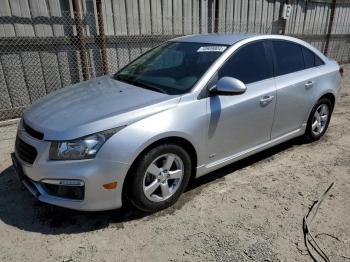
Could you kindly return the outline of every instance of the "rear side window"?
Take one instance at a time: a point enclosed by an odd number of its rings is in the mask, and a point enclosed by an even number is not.
[[[307,68],[311,68],[315,66],[315,57],[314,53],[307,49],[302,47],[302,51],[304,59],[305,65],[306,70]]]
[[[324,63],[316,54],[315,56],[315,66],[325,65],[324,64]]]
[[[291,73],[305,69],[303,56],[301,46],[287,41],[272,41],[273,45],[274,52],[276,57],[277,69],[276,76],[278,76]]]
[[[311,68],[317,66],[322,65],[324,64],[322,60],[315,54],[310,50],[306,48],[302,47],[301,46],[304,59],[305,64],[305,68]]]
[[[247,84],[263,80],[269,78],[273,77],[271,61],[267,56],[265,50],[263,42],[259,41],[260,42],[255,42],[242,47],[230,57],[219,71],[218,76],[219,78],[227,76],[236,78]]]

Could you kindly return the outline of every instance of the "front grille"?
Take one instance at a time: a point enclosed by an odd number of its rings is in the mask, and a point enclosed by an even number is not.
[[[30,164],[33,164],[36,158],[37,154],[37,153],[36,149],[32,146],[26,143],[18,137],[17,136],[15,144],[15,148],[19,158],[24,161]]]
[[[25,121],[22,121],[22,124],[24,129],[28,134],[37,139],[42,140],[43,140],[44,136],[44,134],[35,130],[26,124]]]

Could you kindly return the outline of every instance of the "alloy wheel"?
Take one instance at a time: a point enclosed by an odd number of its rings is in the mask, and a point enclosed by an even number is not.
[[[313,117],[311,129],[313,134],[316,136],[320,135],[325,129],[325,126],[326,128],[329,117],[329,107],[325,104],[321,104],[317,109],[315,112]]]
[[[155,202],[159,202],[164,201],[169,198],[176,193],[180,186],[183,178],[184,172],[184,166],[183,162],[180,157],[175,154],[168,153],[160,156],[155,159],[148,167],[145,173],[143,181],[143,191],[146,197],[151,201]]]

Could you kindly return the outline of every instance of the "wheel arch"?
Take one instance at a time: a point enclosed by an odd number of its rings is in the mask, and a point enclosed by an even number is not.
[[[331,92],[328,92],[324,94],[316,101],[322,100],[320,99],[326,98],[330,100],[332,104],[332,110],[333,110],[335,105],[336,99],[335,95]]]
[[[306,124],[310,116],[312,110],[314,106],[319,100],[323,98],[327,98],[331,101],[332,105],[332,109],[333,111],[336,101],[336,96],[333,90],[327,90],[318,96],[316,98],[313,103],[308,110],[307,114],[304,119],[303,123],[305,123]]]
[[[313,105],[308,117],[306,124],[305,132],[303,137],[305,141],[307,143],[315,141],[320,139],[326,131],[328,127],[331,116],[336,100],[336,99],[335,95],[331,92],[324,92],[323,94],[319,96],[314,105]],[[330,102],[330,106],[329,111],[330,109],[328,120],[324,128],[325,129],[318,132],[320,133],[313,133],[312,127],[311,127],[315,111],[324,101],[320,102],[322,99],[326,99]]]
[[[197,164],[198,160],[197,152],[194,146],[189,140],[179,136],[168,136],[170,137],[165,137],[152,142],[152,143],[148,145],[139,153],[130,166],[125,177],[123,185],[122,193],[123,203],[126,196],[126,193],[130,186],[131,179],[132,177],[132,173],[135,169],[136,168],[136,164],[142,155],[156,147],[162,144],[164,144],[169,143],[178,145],[182,147],[188,152],[191,159],[192,165],[191,179],[195,177]]]

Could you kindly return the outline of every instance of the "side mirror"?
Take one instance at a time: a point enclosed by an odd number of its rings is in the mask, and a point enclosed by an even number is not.
[[[241,81],[235,78],[231,77],[223,77],[218,80],[218,81],[215,86],[211,87],[209,90],[211,94],[216,95],[235,95],[244,93],[246,91],[246,87],[244,83]]]

